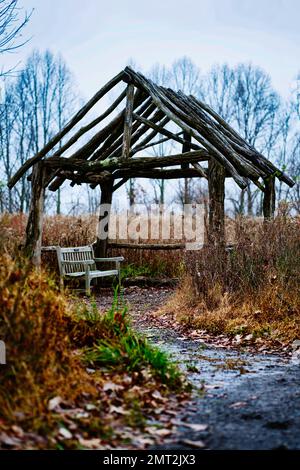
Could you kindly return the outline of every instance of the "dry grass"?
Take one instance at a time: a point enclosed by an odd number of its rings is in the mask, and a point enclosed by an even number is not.
[[[161,312],[172,313],[177,320],[194,328],[204,329],[214,334],[246,335],[252,333],[254,337],[263,337],[272,341],[289,342],[300,337],[300,240],[299,219],[291,219],[277,218],[274,222],[266,225],[256,224],[249,231],[249,220],[244,225],[242,220],[237,221],[236,232],[237,245],[226,255],[211,249],[202,250],[200,254],[191,253],[187,259],[188,273],[182,285],[168,305]]]
[[[47,403],[52,394],[66,396],[72,401],[84,392],[91,392],[95,390],[78,357],[74,352],[66,326],[66,316],[71,313],[65,298],[58,291],[53,282],[44,275],[25,266],[23,262],[15,262],[9,256],[3,255],[0,261],[0,337],[6,344],[7,365],[1,367],[0,402],[0,417],[12,420],[14,414],[20,412],[28,424],[41,418],[40,425],[47,416]]]
[[[113,436],[116,429],[121,437],[123,425],[144,426],[145,416],[151,414],[156,405],[153,400],[153,392],[159,390],[161,394],[169,395],[171,389],[180,392],[185,386],[180,373],[165,354],[149,344],[146,339],[133,332],[126,316],[126,310],[115,302],[110,310],[101,316],[96,305],[90,302],[80,302],[59,292],[54,281],[44,272],[39,272],[29,267],[24,260],[14,260],[7,254],[0,256],[0,339],[6,343],[6,365],[1,365],[0,392],[0,449],[3,435],[19,432],[20,427],[25,439],[17,444],[23,448],[28,445],[27,438],[32,441],[32,434],[40,436],[41,440],[34,440],[34,447],[45,448],[77,448],[82,437],[99,439],[105,442]],[[61,426],[77,430],[77,437],[62,443],[57,430]],[[49,401],[56,396],[63,404],[64,410],[49,410]],[[87,404],[94,406],[88,419],[77,417],[78,409],[84,412]],[[121,406],[124,413],[118,418],[110,411],[112,406]],[[93,367],[93,373],[89,373],[88,367]],[[104,389],[106,383],[113,389]],[[118,394],[110,393],[115,387]],[[125,421],[131,417],[133,422]]]
[[[93,243],[95,238],[97,223],[97,217],[90,215],[78,217],[61,215],[63,216],[46,216],[44,220],[43,237],[42,242],[44,246],[80,246]],[[125,259],[124,267],[129,266],[134,275],[135,270],[131,268],[135,267],[138,274],[148,275],[152,277],[177,277],[182,274],[184,263],[184,256],[183,251],[179,250],[171,251],[168,250],[164,251],[125,249],[110,249],[107,256],[113,256],[122,255]],[[0,243],[7,253],[12,254],[17,254],[24,239],[27,217],[22,214],[3,214],[0,218],[1,231],[0,236]],[[44,266],[52,271],[58,272],[56,253],[43,253],[43,258]],[[158,240],[148,240],[148,243],[154,243]]]

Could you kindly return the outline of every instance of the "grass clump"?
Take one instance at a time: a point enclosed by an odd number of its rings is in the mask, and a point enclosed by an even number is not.
[[[228,252],[220,251],[208,246],[199,252],[188,255],[186,263],[188,270],[186,277],[173,299],[162,309],[162,313],[171,313],[180,322],[190,327],[204,330],[217,335],[225,333],[230,336],[240,335],[245,336],[251,334],[253,341],[259,340],[270,341],[270,343],[287,344],[300,337],[300,241],[299,218],[290,219],[279,217],[272,222],[261,224],[245,220],[236,220],[235,246]]]
[[[105,336],[96,340],[92,347],[88,348],[85,353],[85,359],[91,365],[97,365],[129,372],[140,371],[148,368],[152,374],[160,380],[170,388],[180,388],[182,385],[182,377],[177,367],[169,360],[168,355],[157,348],[149,344],[148,340],[132,329],[127,313],[127,306],[117,306],[118,300],[117,291],[116,289],[113,305],[103,316],[96,321],[102,330],[106,332]]]

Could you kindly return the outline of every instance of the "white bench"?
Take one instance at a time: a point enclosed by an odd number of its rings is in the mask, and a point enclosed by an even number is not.
[[[124,260],[123,256],[118,257],[104,258],[95,258],[92,246],[72,247],[64,248],[58,246],[56,247],[61,283],[63,287],[65,279],[85,279],[85,291],[87,295],[90,295],[91,287],[91,281],[96,278],[111,276],[117,276],[119,285],[121,286],[120,266],[120,262]],[[115,269],[107,270],[98,270],[96,263],[100,263],[111,262],[115,262]]]

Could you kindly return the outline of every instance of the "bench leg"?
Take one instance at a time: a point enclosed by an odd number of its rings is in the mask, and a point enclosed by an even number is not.
[[[121,290],[121,275],[120,266],[120,262],[117,262],[116,265],[118,272],[118,279],[119,293]]]
[[[63,291],[64,289],[64,279],[61,275],[60,280],[60,290]]]
[[[91,291],[90,284],[91,281],[89,273],[89,267],[87,267],[85,274],[85,285],[86,295],[89,296],[91,295]]]

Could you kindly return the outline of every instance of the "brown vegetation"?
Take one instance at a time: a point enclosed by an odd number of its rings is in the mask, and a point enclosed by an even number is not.
[[[260,225],[251,220],[237,220],[236,225],[236,244],[225,254],[207,247],[198,253],[192,252],[188,254],[186,262],[188,273],[181,286],[171,301],[161,312],[172,313],[177,320],[198,329],[203,329],[215,334],[244,335],[253,334],[253,340],[259,337],[272,341],[289,342],[300,337],[300,231],[299,219],[288,219],[279,216],[275,221]]]
[[[0,394],[0,447],[31,448],[76,448],[106,445],[118,445],[123,434],[123,426],[142,428],[157,405],[155,395],[161,401],[165,400],[164,395],[170,395],[170,390],[182,391],[183,382],[180,374],[163,353],[149,345],[145,339],[133,332],[128,321],[125,309],[114,304],[108,312],[100,315],[96,305],[68,298],[59,292],[54,281],[45,274],[29,268],[23,260],[15,261],[8,255],[3,255],[0,260],[0,339],[6,343],[6,365],[1,365]],[[173,401],[177,407],[175,397]]]

